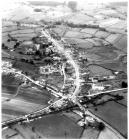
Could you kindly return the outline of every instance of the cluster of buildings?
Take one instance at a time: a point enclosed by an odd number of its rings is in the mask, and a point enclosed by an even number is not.
[[[117,77],[113,75],[108,75],[110,76],[100,76],[90,77],[89,80],[90,81],[94,83],[101,82],[102,82],[115,79]]]
[[[9,61],[2,61],[2,68],[12,68],[12,63]]]
[[[55,72],[60,72],[60,68],[59,70],[57,67],[53,67],[52,65],[44,65],[46,66],[41,66],[40,69],[40,73],[43,74],[49,74]]]

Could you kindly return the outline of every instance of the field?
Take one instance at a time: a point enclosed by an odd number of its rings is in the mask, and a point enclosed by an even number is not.
[[[16,81],[13,77],[3,76],[2,81],[2,111],[4,115],[3,116],[2,120],[9,119],[9,118],[21,115],[23,115],[30,112],[37,110],[41,108],[43,108],[48,105],[48,101],[53,98],[54,99],[53,95],[51,95],[48,91],[41,89],[43,90],[36,89],[35,87],[35,89],[31,87],[22,88],[19,92],[17,96],[15,96],[17,91],[18,85],[18,80]],[[9,101],[7,101],[7,99],[12,99]],[[6,115],[10,114],[10,117]]]
[[[36,131],[37,131],[41,134],[47,138],[79,138],[82,130],[82,128],[80,127],[72,121],[66,117],[60,114],[55,114],[51,115],[44,117],[41,119],[33,122],[29,124],[28,123],[29,127],[35,127]]]
[[[64,77],[61,75],[60,74],[58,71],[58,75],[55,75],[55,73],[49,74],[47,78],[44,79],[46,79],[48,84],[53,85],[55,87],[57,87],[57,89],[61,89],[62,85],[63,87],[64,81]]]
[[[98,109],[98,111],[94,111],[94,109],[91,109],[91,110],[94,114],[102,119],[106,122],[110,124],[113,128],[117,128],[115,129],[117,130],[125,136],[127,136],[127,108],[119,104],[112,101],[113,102],[107,103],[105,104],[97,107]]]
[[[79,14],[76,14],[70,18],[69,19],[65,19],[65,21],[71,22],[75,24],[84,24],[88,22],[89,21],[94,20],[94,18],[90,17],[90,16],[78,13]]]
[[[91,73],[90,72],[90,76],[95,76],[99,75],[100,76],[109,75],[113,75],[111,70],[106,69],[98,65],[92,65],[94,64],[90,65],[89,64],[88,69],[89,69]]]
[[[91,128],[87,128],[89,129],[85,129],[81,138],[84,139],[97,139],[99,135],[100,132],[98,130]]]
[[[127,52],[127,36],[123,36],[119,41],[114,44],[116,47],[117,48],[123,50],[121,51]]]

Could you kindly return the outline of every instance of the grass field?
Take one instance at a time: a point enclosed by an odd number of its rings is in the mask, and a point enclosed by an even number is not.
[[[98,111],[94,111],[94,109],[91,109],[91,110],[94,114],[98,116],[108,123],[114,128],[124,135],[126,136],[127,134],[127,108],[119,104],[112,101],[113,102],[107,103],[105,104],[97,107],[98,109]]]
[[[39,133],[47,138],[79,138],[80,134],[81,134],[82,128],[80,127],[68,118],[63,115],[59,114],[52,114],[54,115],[50,115],[42,118],[43,119],[37,120],[36,121],[29,123],[31,124],[27,124],[31,127],[35,127],[36,131],[40,132]]]
[[[95,129],[91,128],[86,128],[88,129],[85,129],[82,135],[81,139],[97,139],[98,137],[99,131]]]
[[[89,71],[90,69],[91,75],[91,76],[95,75],[94,76],[100,75],[98,76],[111,75],[112,75],[112,72],[111,71],[104,68],[100,66],[95,65],[92,65],[88,66]]]
[[[126,53],[127,53],[127,36],[123,36],[119,41],[114,44],[115,47],[116,45],[116,48],[120,49]]]
[[[94,35],[98,30],[99,29],[88,28],[84,28],[86,29],[82,29],[81,32],[83,32]]]
[[[110,35],[110,33],[103,31],[97,31],[95,34],[96,37],[101,38],[105,38]]]

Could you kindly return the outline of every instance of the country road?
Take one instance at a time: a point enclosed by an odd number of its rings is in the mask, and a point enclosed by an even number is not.
[[[129,89],[127,88],[119,88],[121,89],[116,89],[112,90],[99,92],[94,94],[86,95],[87,97],[91,97],[103,94],[111,93],[112,92],[123,91]]]

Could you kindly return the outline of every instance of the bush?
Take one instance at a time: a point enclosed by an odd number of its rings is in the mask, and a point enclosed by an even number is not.
[[[42,12],[42,10],[40,9],[34,9],[35,12]]]
[[[99,122],[97,128],[100,132],[101,131],[105,129],[105,124],[101,122]]]
[[[127,83],[123,81],[121,84],[122,89],[123,88],[127,88]]]

